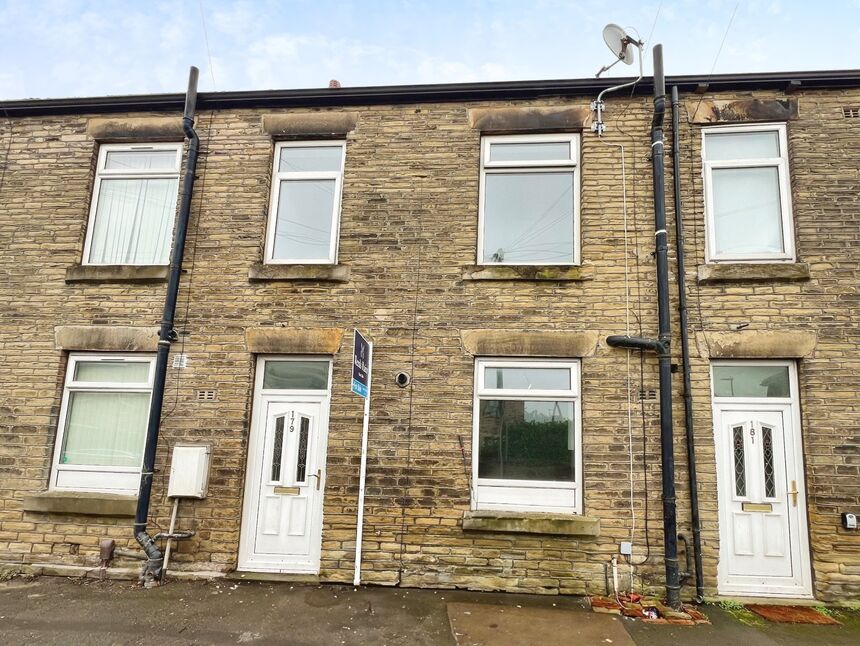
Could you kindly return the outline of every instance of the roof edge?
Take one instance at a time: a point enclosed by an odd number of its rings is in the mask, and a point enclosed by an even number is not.
[[[571,96],[594,95],[609,87],[635,80],[631,77],[599,78],[412,85],[213,92],[198,93],[197,110],[240,108],[317,107],[493,100],[530,99],[552,96]],[[680,92],[692,92],[704,85],[711,92],[764,89],[790,90],[855,88],[860,87],[860,69],[843,70],[729,74],[707,76],[691,75],[666,77],[666,86],[677,86]],[[0,102],[0,112],[9,117],[94,113],[183,111],[184,93],[47,99],[25,99]],[[635,86],[635,95],[650,94],[653,90],[652,77],[646,77]]]

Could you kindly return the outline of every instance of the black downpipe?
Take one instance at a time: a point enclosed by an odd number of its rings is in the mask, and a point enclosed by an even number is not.
[[[198,68],[191,66],[182,126],[189,143],[178,218],[172,252],[169,278],[159,336],[152,397],[151,401],[134,527],[134,536],[146,554],[147,559],[140,576],[141,583],[152,585],[160,582],[163,570],[163,554],[147,531],[147,526],[158,437],[161,419],[170,345],[177,337],[174,327],[174,321],[187,231],[199,148],[199,138],[193,127],[197,94]]]
[[[654,75],[654,109],[651,127],[651,154],[653,173],[655,229],[655,247],[658,302],[658,339],[617,335],[606,338],[609,346],[656,352],[659,361],[660,425],[663,516],[664,522],[664,552],[667,604],[675,609],[680,607],[680,587],[677,551],[676,504],[674,477],[673,433],[672,424],[671,345],[668,272],[668,246],[665,213],[663,134],[663,125],[665,113],[665,83],[663,71],[662,45],[658,44],[653,47]]]
[[[696,603],[702,603],[704,599],[704,591],[701,546],[701,530],[698,495],[696,458],[694,438],[693,411],[688,330],[688,319],[685,277],[685,259],[682,214],[679,127],[679,98],[677,86],[673,86],[671,91],[672,115],[673,184],[674,192],[675,228],[677,267],[678,307],[680,319],[680,334],[681,346],[686,439],[689,479],[693,545],[695,564]]]
[[[677,548],[676,496],[674,478],[674,456],[673,451],[671,342],[669,297],[668,236],[666,228],[665,207],[663,127],[666,105],[662,50],[662,45],[658,44],[653,49],[654,83],[654,109],[651,132],[651,151],[653,174],[658,310],[658,337],[663,349],[658,355],[659,365],[660,428],[661,446],[663,515],[664,523],[664,553],[667,599],[667,604],[674,608],[680,607],[680,590]]]

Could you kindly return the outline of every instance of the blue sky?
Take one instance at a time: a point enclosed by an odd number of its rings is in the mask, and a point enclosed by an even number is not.
[[[665,0],[583,0],[439,0],[432,2],[413,0],[176,0],[168,1],[0,0],[0,99],[175,92],[184,91],[189,64],[201,67],[201,91],[320,87],[337,77],[344,86],[589,77],[612,59],[600,36],[607,21],[634,27],[644,39],[654,29],[648,44],[664,43],[666,74],[708,74],[713,64],[733,11],[737,8],[715,68],[716,73],[860,68],[860,0]],[[631,69],[618,65],[610,75],[626,75]],[[201,8],[208,33],[210,64],[201,16]],[[650,67],[650,54],[646,56],[646,75]]]

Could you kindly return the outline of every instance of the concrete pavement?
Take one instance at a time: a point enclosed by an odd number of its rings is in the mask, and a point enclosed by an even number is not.
[[[150,644],[171,645],[210,644],[289,644],[299,646],[358,644],[398,646],[518,646],[522,644],[595,644],[663,646],[668,643],[697,645],[738,644],[753,646],[828,644],[835,646],[860,644],[860,622],[855,612],[842,615],[843,626],[793,626],[757,620],[742,611],[727,612],[713,605],[703,609],[714,624],[694,627],[657,625],[591,612],[583,598],[384,588],[220,581],[208,582],[177,582],[149,591],[125,581],[86,581],[45,577],[36,579],[14,579],[0,584],[0,641],[4,644]]]

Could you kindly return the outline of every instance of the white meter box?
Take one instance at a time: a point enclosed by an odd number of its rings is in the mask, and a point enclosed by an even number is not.
[[[173,449],[168,488],[168,497],[178,497],[202,499],[206,496],[208,484],[208,477],[211,447],[204,444],[176,444]]]

